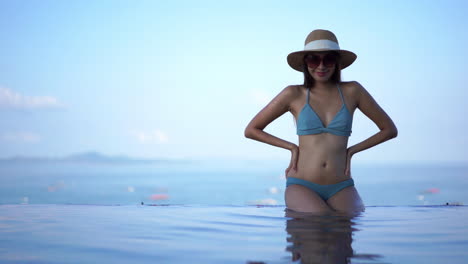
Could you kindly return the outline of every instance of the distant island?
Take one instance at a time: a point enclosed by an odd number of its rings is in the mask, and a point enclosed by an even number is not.
[[[72,163],[84,163],[107,164],[152,164],[175,163],[188,163],[188,160],[176,159],[153,159],[135,158],[123,155],[114,155],[116,156],[107,155],[94,151],[90,151],[88,152],[73,154],[68,156],[62,157],[48,157],[26,156],[17,156],[5,158],[0,158],[0,162],[16,162],[20,163],[25,162],[32,162],[36,163],[47,162]]]

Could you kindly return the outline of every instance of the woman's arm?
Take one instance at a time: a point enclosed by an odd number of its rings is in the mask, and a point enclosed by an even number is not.
[[[269,134],[264,131],[265,127],[281,115],[290,110],[290,105],[293,99],[297,97],[297,92],[296,88],[292,86],[288,86],[254,117],[247,126],[244,133],[245,137],[265,143],[282,148],[287,149],[291,151],[291,162],[285,173],[287,175],[290,169],[297,170],[297,162],[299,153],[299,149],[297,145]]]
[[[290,103],[294,97],[295,92],[293,86],[288,86],[282,91],[265,107],[253,118],[247,126],[244,133],[245,137],[265,143],[282,148],[290,150],[297,146],[292,143],[279,138],[272,135],[263,131],[266,126],[289,110],[290,108]]]
[[[355,82],[358,91],[357,106],[360,110],[363,113],[377,125],[380,131],[367,139],[353,146],[348,149],[348,154],[352,156],[354,154],[361,151],[372,147],[388,140],[396,137],[398,133],[397,129],[395,125],[391,119],[366,90],[366,89],[359,84],[360,83]]]
[[[398,133],[397,129],[395,125],[391,119],[366,90],[364,87],[357,82],[354,82],[355,87],[357,90],[357,107],[362,112],[377,125],[380,131],[372,136],[361,142],[348,148],[347,151],[347,158],[346,162],[345,175],[350,176],[351,165],[350,165],[352,156],[356,153],[372,147],[388,140],[396,137]]]

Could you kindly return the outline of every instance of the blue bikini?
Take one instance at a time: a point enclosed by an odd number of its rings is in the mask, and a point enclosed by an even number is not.
[[[326,185],[322,185],[301,179],[292,177],[288,177],[287,180],[286,186],[295,185],[301,185],[308,188],[319,195],[324,201],[328,200],[328,199],[341,190],[345,188],[350,186],[354,186],[354,182],[353,179],[349,179],[335,184]]]
[[[337,86],[342,102],[342,106],[331,122],[325,127],[319,117],[310,105],[309,100],[310,88],[308,88],[307,96],[307,100],[304,106],[299,114],[297,122],[297,135],[305,135],[325,133],[329,133],[340,136],[350,136],[353,118],[346,106],[342,92],[338,84]]]
[[[328,133],[339,136],[350,136],[351,132],[353,117],[352,115],[346,107],[343,95],[339,85],[337,85],[342,102],[341,108],[329,124],[325,127],[317,114],[310,105],[309,102],[310,88],[308,88],[307,95],[307,100],[298,117],[297,124],[297,135],[310,135],[324,133]],[[354,182],[352,178],[335,184],[326,185],[322,185],[301,179],[292,177],[287,178],[286,186],[294,185],[303,185],[319,195],[325,201],[338,192],[343,189],[350,186],[354,186]]]

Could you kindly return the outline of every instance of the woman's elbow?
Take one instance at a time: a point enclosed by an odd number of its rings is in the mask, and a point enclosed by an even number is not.
[[[247,127],[244,131],[244,136],[247,138],[253,139],[254,135],[254,129],[250,127]]]
[[[398,128],[397,130],[396,126],[394,126],[388,130],[388,139],[392,139],[397,137],[398,135]]]
[[[249,126],[245,129],[244,133],[245,137],[250,139],[254,139],[254,140],[258,138],[258,133],[257,133],[260,129],[253,127]]]

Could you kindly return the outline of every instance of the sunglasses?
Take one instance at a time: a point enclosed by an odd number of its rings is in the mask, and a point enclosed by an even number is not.
[[[305,58],[305,62],[309,68],[316,68],[322,63],[326,68],[332,67],[337,63],[337,59],[335,55],[329,53],[321,57],[317,55],[309,55]]]

